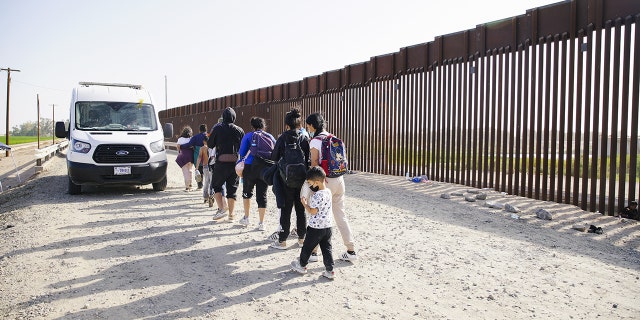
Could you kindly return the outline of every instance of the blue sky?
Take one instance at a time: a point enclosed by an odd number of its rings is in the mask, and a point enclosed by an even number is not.
[[[70,0],[0,0],[0,67],[22,70],[11,73],[10,112],[10,128],[25,122],[37,120],[37,95],[40,99],[41,117],[51,119],[54,104],[56,120],[67,119],[71,89],[81,81],[114,82],[141,84],[151,91],[157,110],[174,107],[282,83],[291,82],[356,63],[367,61],[373,56],[395,52],[404,47],[431,41],[437,36],[474,28],[479,24],[523,14],[529,9],[559,2],[548,0],[463,0],[446,2],[421,0],[356,0],[352,1],[336,0],[315,1],[289,0],[249,1],[186,0],[182,1],[156,0],[152,1],[130,0],[88,1]],[[6,70],[0,73],[0,134],[5,134],[6,118]]]

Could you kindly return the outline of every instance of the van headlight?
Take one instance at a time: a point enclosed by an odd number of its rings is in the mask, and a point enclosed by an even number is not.
[[[85,154],[89,152],[91,148],[91,145],[88,143],[74,139],[72,142],[72,147],[73,151],[81,153],[85,153]]]
[[[159,140],[150,144],[150,147],[151,151],[157,153],[165,150],[164,144],[164,140]]]

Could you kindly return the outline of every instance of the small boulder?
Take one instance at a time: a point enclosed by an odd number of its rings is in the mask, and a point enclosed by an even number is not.
[[[521,211],[520,209],[512,205],[508,204],[505,205],[505,210],[508,212],[513,213],[517,213]]]
[[[468,193],[475,194],[479,194],[480,192],[480,190],[476,189],[471,189],[467,190]]]
[[[535,213],[538,218],[545,220],[552,220],[552,214],[548,211],[544,209],[537,209]]]
[[[490,208],[502,209],[504,208],[504,204],[492,201],[487,201],[486,203],[485,201],[485,206],[486,206]]]
[[[469,202],[475,202],[476,200],[476,198],[471,196],[465,196],[465,200]]]
[[[463,196],[464,194],[462,192],[458,191],[454,192],[452,192],[451,195],[454,196]]]
[[[483,192],[479,193],[475,196],[477,200],[486,200],[487,198],[487,194]]]
[[[443,199],[451,199],[451,195],[447,193],[444,193],[439,196]]]

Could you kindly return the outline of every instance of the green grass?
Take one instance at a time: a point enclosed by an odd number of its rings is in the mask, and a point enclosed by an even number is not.
[[[8,145],[12,146],[22,144],[35,142],[39,141],[37,136],[14,136],[10,135],[9,137],[9,141]],[[47,137],[40,136],[40,141],[51,141],[52,137],[51,136]],[[0,135],[0,142],[6,144],[6,136],[4,135]]]

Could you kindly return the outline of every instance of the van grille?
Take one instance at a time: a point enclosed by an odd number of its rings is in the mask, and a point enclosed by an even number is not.
[[[116,145],[99,145],[93,155],[93,158],[96,163],[144,163],[148,161],[149,155],[145,147],[141,145],[122,145],[118,144]]]

